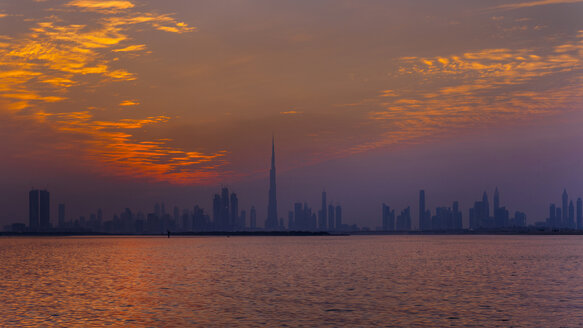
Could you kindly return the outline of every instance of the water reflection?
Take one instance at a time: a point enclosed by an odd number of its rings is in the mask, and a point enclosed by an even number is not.
[[[577,236],[353,236],[349,237],[269,237],[101,238],[0,238],[0,326],[177,326],[267,325],[272,326],[413,326],[572,326],[583,325],[583,241]]]

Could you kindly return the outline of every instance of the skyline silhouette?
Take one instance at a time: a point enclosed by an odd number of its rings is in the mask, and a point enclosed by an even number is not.
[[[133,212],[129,207],[119,214],[114,214],[110,220],[104,220],[101,208],[87,218],[81,215],[78,219],[66,219],[66,203],[58,203],[58,225],[52,226],[50,218],[50,191],[33,189],[29,193],[28,226],[18,222],[3,227],[6,232],[77,232],[151,234],[177,232],[213,232],[274,231],[349,232],[368,231],[399,232],[418,231],[423,232],[495,231],[503,229],[522,230],[526,228],[564,230],[583,230],[583,203],[580,197],[576,199],[577,211],[564,188],[562,195],[562,207],[558,207],[552,202],[549,206],[549,215],[545,220],[528,223],[526,213],[517,210],[511,218],[507,208],[500,205],[500,193],[497,186],[493,194],[493,204],[491,208],[487,193],[484,191],[481,201],[475,201],[473,207],[469,208],[466,224],[458,202],[454,200],[451,207],[437,206],[433,215],[431,210],[426,208],[426,194],[424,189],[419,191],[417,224],[414,228],[410,205],[402,210],[397,216],[395,210],[383,202],[380,213],[380,225],[376,227],[361,226],[358,222],[343,223],[341,205],[327,202],[327,193],[324,189],[321,194],[321,209],[314,213],[307,202],[295,202],[289,211],[287,221],[282,216],[278,218],[277,210],[275,143],[272,135],[271,155],[267,201],[267,216],[262,227],[257,225],[257,216],[254,204],[249,208],[250,218],[247,224],[246,209],[239,210],[239,199],[237,193],[229,191],[229,187],[222,187],[219,193],[214,194],[212,204],[212,216],[198,204],[193,205],[193,210],[180,208],[174,205],[171,212],[166,212],[165,203],[156,203],[153,212],[145,213],[140,210]]]
[[[264,3],[243,0],[229,7],[210,1],[152,1],[138,4],[131,0],[102,2],[70,1],[7,1],[0,3],[0,67],[0,173],[0,226],[14,222],[27,222],[28,192],[32,189],[47,190],[67,204],[67,216],[77,218],[99,208],[109,216],[126,208],[145,209],[160,201],[188,209],[196,199],[202,208],[212,209],[212,195],[221,184],[237,192],[241,209],[256,205],[257,226],[263,226],[268,215],[269,166],[264,165],[272,150],[262,146],[274,133],[277,140],[277,213],[271,220],[286,218],[295,201],[309,202],[319,216],[322,189],[343,205],[344,220],[375,228],[383,201],[399,212],[410,206],[413,228],[418,228],[417,195],[422,188],[428,192],[427,206],[431,209],[458,201],[466,222],[469,209],[486,189],[491,202],[496,185],[512,208],[526,213],[529,223],[547,218],[549,200],[564,208],[555,190],[583,196],[583,158],[579,149],[583,134],[583,79],[581,5],[578,1],[525,1],[529,5],[517,5],[517,0],[500,0],[497,4],[448,0],[439,3],[402,1],[346,3],[337,1]],[[58,217],[57,200],[50,209],[52,218]]]

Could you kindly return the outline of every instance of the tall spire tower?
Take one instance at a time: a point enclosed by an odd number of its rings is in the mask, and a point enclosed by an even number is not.
[[[265,224],[265,229],[274,229],[278,227],[277,209],[276,186],[276,178],[275,157],[274,142],[274,138],[272,135],[272,153],[270,173],[269,200],[268,198],[268,215]]]

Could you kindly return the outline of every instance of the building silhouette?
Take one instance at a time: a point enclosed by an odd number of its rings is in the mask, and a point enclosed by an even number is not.
[[[566,189],[564,189],[562,196],[562,213],[560,226],[563,227],[568,227],[568,195],[566,191]]]
[[[39,230],[39,214],[40,216],[39,209],[39,190],[31,190],[29,193],[29,230],[34,232]]]
[[[459,210],[459,203],[456,201],[454,201],[451,208],[449,207],[440,207],[436,208],[435,214],[431,220],[431,230],[438,231],[443,231],[462,230],[462,214]]]
[[[335,217],[336,215],[335,229],[338,231],[343,230],[342,217],[342,209],[340,205],[337,205],[335,208]]]
[[[394,231],[395,229],[395,214],[394,210],[390,210],[392,209],[384,203],[382,205],[382,230],[385,231]]]
[[[328,215],[327,209],[326,192],[322,190],[322,202],[321,209],[318,214],[319,214],[319,220],[318,225],[319,229],[323,231],[326,230]]]
[[[583,204],[581,204],[581,198],[577,198],[576,204],[571,200],[570,202],[566,189],[564,189],[561,198],[563,207],[561,209],[552,203],[549,206],[549,215],[545,222],[537,222],[535,225],[539,227],[546,227],[558,230],[567,229],[575,230],[573,229],[583,230],[583,215],[582,210]]]
[[[494,212],[500,208],[500,197],[499,192],[497,186],[495,189],[493,200]]]
[[[469,221],[470,229],[488,228],[489,224],[489,205],[486,193],[485,191],[482,198],[482,201],[476,201],[472,207],[469,212]]]
[[[426,210],[426,203],[425,192],[424,190],[420,190],[419,195],[419,230],[423,231],[427,231],[432,230],[431,216],[431,212],[428,210]]]
[[[276,191],[276,179],[275,156],[274,143],[274,139],[272,136],[272,152],[270,174],[270,180],[268,200],[268,205],[267,218],[265,222],[265,228],[268,230],[273,230],[278,228],[277,202]]]
[[[251,206],[250,213],[250,228],[251,230],[255,230],[257,229],[256,222],[256,211],[255,206]]]
[[[335,212],[335,208],[331,203],[328,208],[328,224],[327,229],[330,231],[334,230]]]
[[[572,199],[569,203],[568,212],[568,221],[566,227],[570,229],[574,229],[576,228],[575,219],[575,211],[573,202]]]
[[[396,223],[396,230],[399,231],[410,231],[411,229],[411,222],[410,207],[407,207],[407,208],[403,210],[399,216],[397,216]]]
[[[242,228],[240,225],[240,221],[238,205],[238,198],[236,193],[231,193],[230,198],[230,212],[228,226],[228,231],[240,230]]]
[[[31,190],[29,193],[29,230],[33,232],[44,231],[48,231],[51,229],[50,218],[50,193],[46,190]]]

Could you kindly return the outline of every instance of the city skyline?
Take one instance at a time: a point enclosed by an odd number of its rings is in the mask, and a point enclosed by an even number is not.
[[[436,207],[433,216],[431,209],[427,208],[426,190],[420,189],[418,201],[417,226],[413,223],[411,206],[407,206],[397,216],[388,204],[382,203],[380,225],[375,228],[342,222],[342,206],[327,201],[327,193],[325,189],[321,192],[321,209],[313,212],[307,202],[295,202],[286,219],[277,215],[275,139],[272,134],[269,186],[267,197],[267,215],[263,226],[257,225],[257,215],[254,204],[249,209],[249,220],[247,224],[246,209],[239,210],[239,199],[236,192],[230,192],[228,187],[221,186],[221,192],[214,194],[212,202],[212,215],[197,203],[193,207],[193,211],[173,205],[172,212],[166,212],[164,202],[155,204],[153,212],[133,211],[128,207],[118,215],[114,214],[111,220],[104,220],[101,207],[87,218],[83,215],[76,219],[66,219],[66,204],[58,203],[58,224],[53,226],[50,219],[50,193],[46,190],[31,190],[28,195],[28,226],[18,221],[5,226],[4,230],[10,232],[65,232],[142,233],[153,234],[168,232],[220,232],[255,231],[308,231],[349,232],[362,231],[404,232],[411,231],[429,232],[450,231],[492,231],[512,229],[519,231],[525,228],[560,230],[583,230],[583,202],[580,197],[576,199],[576,209],[565,188],[561,196],[562,207],[558,207],[552,202],[549,206],[549,215],[546,219],[533,222],[527,222],[527,215],[523,212],[516,210],[512,216],[509,209],[500,203],[500,193],[497,186],[493,194],[493,202],[490,206],[488,195],[484,190],[481,200],[475,201],[465,221],[458,201],[454,200],[451,207],[443,206]]]
[[[265,326],[362,327],[583,326],[583,47],[583,0],[8,0],[0,1],[0,245],[1,327],[91,326],[180,327]]]
[[[464,216],[486,189],[490,199],[497,186],[509,205],[525,213],[529,222],[546,219],[550,199],[559,206],[555,191],[566,189],[573,195],[583,195],[583,155],[579,149],[583,134],[583,55],[582,1],[496,0],[490,3],[449,0],[438,3],[424,0],[410,1],[321,2],[244,0],[227,5],[212,1],[188,1],[130,0],[99,2],[92,0],[47,1],[24,0],[0,2],[0,147],[3,159],[0,163],[0,226],[16,221],[27,223],[28,192],[32,189],[47,190],[67,203],[67,215],[78,217],[101,207],[104,213],[120,213],[126,208],[147,208],[160,201],[188,208],[195,198],[207,209],[213,206],[208,198],[221,184],[237,191],[241,208],[255,205],[259,226],[268,215],[267,190],[271,182],[265,160],[271,153],[264,141],[274,135],[277,141],[277,218],[288,217],[285,211],[297,201],[320,204],[323,189],[343,205],[343,216],[347,221],[373,227],[383,201],[400,210],[410,206],[413,227],[418,226],[418,190],[427,190],[429,208],[458,204]],[[53,203],[51,216],[55,219],[58,209]]]

